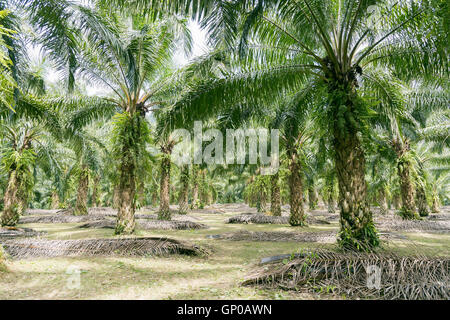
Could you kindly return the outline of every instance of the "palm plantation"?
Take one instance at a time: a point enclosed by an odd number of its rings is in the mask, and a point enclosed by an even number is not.
[[[337,0],[167,1],[88,0],[83,2],[40,0],[0,0],[0,245],[12,258],[34,248],[35,235],[49,242],[47,258],[71,255],[89,264],[90,255],[120,255],[123,249],[131,260],[136,254],[162,266],[161,254],[211,255],[222,259],[205,262],[215,269],[219,265],[228,282],[243,279],[265,251],[281,268],[267,266],[259,271],[263,279],[298,296],[289,289],[317,282],[339,295],[344,266],[329,268],[336,261],[349,261],[346,255],[377,257],[382,263],[385,252],[413,257],[407,243],[418,241],[424,246],[417,252],[434,260],[448,257],[449,169],[448,4],[444,1]],[[263,128],[278,132],[278,168],[268,174],[261,139],[254,141],[251,130]],[[383,298],[419,298],[446,297],[440,287],[432,290],[382,291]],[[2,241],[12,234],[27,234],[28,246]],[[316,277],[318,268],[342,273],[332,276],[329,285]],[[164,277],[170,266],[155,270],[176,289],[182,281]],[[280,270],[300,272],[289,283]],[[259,147],[257,155],[238,155],[239,149],[247,151]],[[275,143],[269,136],[265,150],[270,154]],[[244,280],[245,286],[250,283],[255,293],[259,281]],[[359,291],[357,297],[373,297],[373,292]],[[196,140],[199,120],[202,124],[201,141]],[[226,262],[231,253],[240,263]],[[288,254],[291,258],[279,260],[280,254]],[[70,241],[77,243],[61,252]],[[262,291],[272,295],[274,287]],[[143,295],[153,297],[156,290]],[[185,135],[174,134],[180,128]]]

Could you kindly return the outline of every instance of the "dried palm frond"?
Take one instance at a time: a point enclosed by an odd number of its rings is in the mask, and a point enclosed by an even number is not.
[[[31,237],[38,236],[45,233],[46,232],[39,232],[29,228],[8,227],[0,227],[0,239],[7,239],[25,237]]]
[[[173,220],[169,221],[161,220],[138,220],[137,223],[138,228],[146,230],[157,230],[155,229],[163,230],[184,230],[201,229],[205,229],[209,227],[204,224],[199,223],[190,221],[181,221]]]
[[[280,242],[289,241],[310,242],[333,243],[336,241],[336,232],[332,231],[308,232],[297,233],[291,232],[262,232],[242,231],[238,231],[240,232],[226,233],[221,235],[219,239],[223,239],[235,241],[263,241]]]
[[[61,210],[57,209],[28,209],[24,211],[23,215],[45,215],[56,214]]]
[[[251,213],[244,213],[246,214],[241,214],[237,216],[231,217],[227,220],[227,223],[233,224],[235,223],[239,224],[243,223],[245,224],[249,223],[262,224],[289,224],[289,217],[272,216],[256,213],[255,214]]]
[[[19,221],[20,224],[41,223],[78,223],[83,222],[103,220],[106,217],[103,215],[93,214],[77,216],[71,215],[59,214],[54,215],[30,216],[25,217],[21,217]]]
[[[420,256],[402,256],[392,253],[385,252],[381,253],[373,253],[337,252],[321,249],[315,249],[314,251],[304,252],[292,256],[292,258],[260,267],[244,281],[243,285],[258,285],[281,288],[288,290],[308,290],[326,292],[354,297],[393,299],[443,299],[448,300],[450,296],[450,259],[446,257],[435,258]]]
[[[37,257],[81,256],[145,256],[154,255],[177,254],[198,255],[205,252],[197,246],[184,243],[172,239],[164,238],[122,238],[120,239],[94,239],[72,240],[49,240],[39,239],[7,240],[2,243],[5,251],[13,258],[19,259]]]
[[[190,221],[179,221],[175,220],[169,221],[165,221],[153,219],[137,219],[136,224],[138,228],[145,230],[182,230],[201,229],[205,229],[209,227],[206,225]],[[114,220],[104,219],[100,220],[88,222],[79,226],[79,228],[101,228],[114,229],[116,224]]]
[[[405,220],[400,217],[393,215],[388,215],[384,216],[376,216],[374,220],[379,230],[398,231],[420,232],[445,233],[450,233],[450,220],[441,220],[437,221],[436,219],[412,220]]]
[[[237,216],[231,217],[228,219],[226,223],[235,224],[241,224],[239,223],[246,224],[250,223],[259,224],[289,224],[289,216],[272,216],[260,213],[245,213]],[[307,216],[307,224],[331,224],[328,221],[309,216]]]

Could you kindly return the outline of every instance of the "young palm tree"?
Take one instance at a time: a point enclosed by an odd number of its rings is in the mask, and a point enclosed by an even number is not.
[[[90,80],[99,83],[110,90],[110,95],[104,99],[115,105],[122,112],[114,117],[114,138],[117,154],[120,155],[118,190],[118,213],[115,233],[133,233],[135,225],[134,216],[135,211],[136,179],[136,171],[139,165],[138,158],[144,151],[149,138],[148,125],[144,116],[150,109],[163,105],[165,100],[158,99],[167,99],[167,89],[171,79],[169,71],[171,57],[182,34],[189,47],[190,39],[189,34],[183,21],[173,18],[157,21],[146,18],[139,19],[134,16],[131,27],[121,20],[119,15],[113,12],[102,14],[101,9],[97,12],[83,9],[83,14],[80,18],[80,25],[85,32],[86,41],[79,61],[80,73]]]

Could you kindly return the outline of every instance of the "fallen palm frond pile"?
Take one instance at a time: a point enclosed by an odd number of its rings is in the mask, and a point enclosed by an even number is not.
[[[226,233],[219,236],[218,239],[222,239],[236,241],[260,241],[283,242],[291,241],[308,242],[333,243],[336,241],[336,232],[332,231],[308,232],[297,233],[289,232],[262,232],[242,231],[238,231],[240,232]]]
[[[450,214],[446,213],[443,213],[439,214],[431,214],[428,216],[428,220],[433,221],[450,221]]]
[[[61,210],[58,209],[28,209],[22,214],[25,215],[46,215],[55,214]]]
[[[46,232],[39,232],[29,228],[8,227],[0,227],[0,239],[8,239],[24,237],[32,237],[40,235]]]
[[[123,238],[121,239],[94,239],[72,240],[43,240],[39,239],[9,240],[2,243],[4,249],[12,258],[21,259],[25,258],[42,257],[77,256],[147,256],[156,255],[175,254],[198,255],[206,252],[197,246],[184,243],[172,239],[164,238]]]
[[[336,243],[336,231],[303,232],[299,233],[289,232],[270,232],[248,231],[239,231],[235,232],[213,235],[209,235],[208,239],[218,239],[236,241],[259,241],[282,242],[306,242],[329,243]],[[405,236],[389,232],[380,233],[380,238],[387,240],[400,239],[405,240]]]
[[[104,215],[92,214],[77,216],[73,215],[59,214],[54,215],[49,215],[33,216],[21,217],[19,221],[20,224],[41,223],[76,223],[92,221],[96,221],[104,219],[105,217]]]
[[[79,228],[86,229],[94,228],[99,229],[99,228],[114,229],[116,225],[115,221],[108,219],[103,219],[105,220],[101,220],[89,222],[83,224],[79,226]]]
[[[402,218],[392,215],[388,215],[386,216],[376,216],[374,220],[379,230],[397,231],[414,232],[420,232],[443,233],[450,233],[450,220],[444,220],[440,221],[424,219],[425,220],[403,220]]]
[[[141,229],[148,230],[184,230],[201,229],[205,229],[209,227],[204,224],[199,223],[190,221],[181,221],[173,220],[169,221],[161,220],[137,220],[137,227]]]
[[[263,214],[257,213],[246,213],[231,217],[227,220],[227,223],[234,224],[245,224],[249,223],[262,224],[287,224],[289,223],[289,219],[288,217],[276,216],[271,216]]]
[[[289,216],[272,216],[260,213],[245,213],[235,216],[231,217],[225,222],[232,224],[246,224],[250,223],[257,224],[289,224]],[[328,221],[309,216],[306,216],[307,224],[331,224]]]
[[[157,220],[156,216],[152,218],[147,216],[147,219],[142,219],[138,217],[141,215],[136,215],[136,226],[141,229],[146,230],[182,230],[201,229],[205,229],[209,227],[203,224],[192,221],[186,220],[182,221],[180,220],[173,220],[169,221],[161,220]],[[108,219],[104,219],[100,220],[92,221],[86,223],[79,226],[79,228],[99,228],[114,229],[116,224],[114,220]]]
[[[248,276],[242,285],[261,285],[266,287],[279,288],[287,290],[305,290],[343,295],[353,297],[392,299],[443,299],[448,300],[450,296],[450,258],[432,258],[420,256],[400,256],[393,253],[339,253],[322,249],[317,249],[310,252],[296,254],[287,259],[259,267],[254,273]]]

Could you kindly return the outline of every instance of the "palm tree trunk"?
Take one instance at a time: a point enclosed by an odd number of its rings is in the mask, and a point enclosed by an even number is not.
[[[60,205],[60,201],[59,196],[57,191],[52,191],[51,200],[51,209],[58,209]]]
[[[397,194],[396,193],[393,197],[392,202],[393,200],[393,205],[395,210],[399,210],[401,207],[401,203],[400,203],[401,201],[400,196]]]
[[[138,203],[139,207],[141,207],[145,206],[145,198],[146,200],[145,193],[145,184],[143,180],[142,178],[138,185],[137,191],[137,195]]]
[[[192,185],[193,183],[192,190],[192,196],[193,198],[191,207],[193,208],[191,209],[198,209],[199,205],[198,195],[199,195],[198,175],[198,170],[196,165],[193,165],[192,168],[192,176],[193,174],[192,181]]]
[[[317,207],[317,203],[318,201],[317,196],[313,187],[309,187],[311,188],[308,188],[309,209],[311,210],[315,210]]]
[[[125,145],[123,148],[118,191],[117,193],[118,209],[115,232],[115,234],[130,234],[134,232],[135,226],[135,211],[136,205],[135,201],[136,183],[136,168],[133,153],[130,147]]]
[[[380,214],[382,214],[384,215],[388,213],[388,206],[386,197],[386,193],[384,188],[381,188],[379,191],[379,198]]]
[[[161,169],[160,192],[160,206],[158,214],[158,220],[171,220],[170,207],[169,208],[170,196],[170,174],[171,164],[169,154],[165,153],[161,162]]]
[[[435,195],[434,197],[433,195],[432,209],[431,207],[432,213],[438,213],[440,212],[440,208],[439,199],[437,195]]]
[[[430,211],[429,207],[427,202],[426,195],[424,188],[422,186],[418,186],[417,190],[416,199],[418,201],[416,201],[418,212],[421,217],[425,217],[429,215]]]
[[[152,207],[156,207],[157,203],[157,192],[155,189],[152,193],[151,203]]]
[[[273,216],[281,216],[281,204],[280,191],[279,178],[279,174],[277,171],[277,173],[271,176],[271,212]]]
[[[342,247],[354,250],[368,249],[379,245],[379,240],[373,223],[372,216],[368,202],[367,195],[367,188],[365,178],[365,159],[361,144],[357,135],[357,130],[354,123],[354,116],[351,112],[347,112],[343,115],[337,116],[334,126],[334,135],[335,167],[338,179],[339,191],[340,226],[339,243]],[[350,101],[346,110],[351,110],[352,105]]]
[[[18,190],[20,183],[18,175],[16,170],[12,170],[14,171],[10,172],[6,191],[4,197],[4,209],[1,216],[1,226],[16,226],[18,222],[20,217],[20,213],[18,194]]]
[[[94,179],[93,186],[92,199],[92,203],[93,207],[98,207],[99,203],[99,199],[98,190],[100,180],[100,176],[96,175]]]
[[[77,198],[74,213],[74,215],[86,215],[88,214],[87,205],[87,200],[89,183],[89,179],[87,166],[83,165],[82,164],[79,179],[77,193]]]
[[[303,188],[301,176],[301,166],[300,162],[296,153],[294,152],[291,157],[290,166],[289,186],[290,190],[290,216],[289,221],[290,225],[295,226],[306,226],[306,218],[304,213],[303,202]]]
[[[257,207],[257,211],[261,213],[265,213],[267,210],[267,196],[266,192],[262,186],[258,193]]]
[[[405,219],[411,220],[412,219],[417,219],[418,217],[416,210],[414,199],[414,190],[413,185],[411,181],[410,174],[410,162],[401,162],[401,160],[398,164],[398,173],[400,180],[400,185],[402,202],[402,206],[400,210],[400,215]]]
[[[204,169],[200,171],[200,179],[201,179],[199,191],[199,201],[200,199],[199,208],[202,209],[203,209],[207,200],[206,180],[206,169]]]
[[[113,194],[113,207],[114,209],[118,209],[120,204],[120,187],[121,186],[117,185],[114,187]]]
[[[183,165],[181,169],[181,174],[180,178],[181,182],[181,191],[179,197],[179,214],[187,214],[188,210],[188,204],[189,182],[189,166],[187,165]]]

